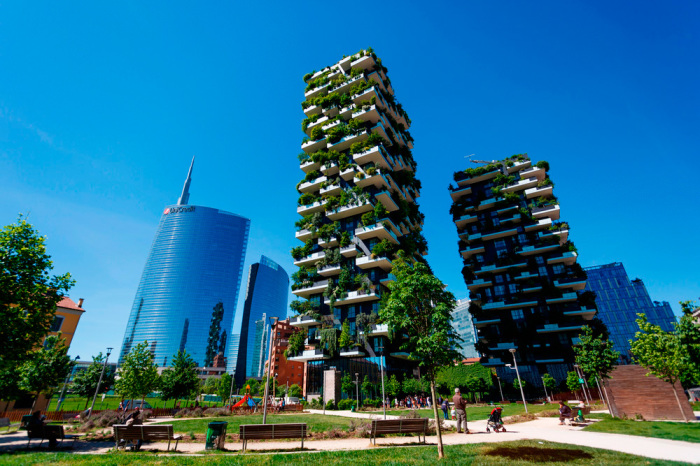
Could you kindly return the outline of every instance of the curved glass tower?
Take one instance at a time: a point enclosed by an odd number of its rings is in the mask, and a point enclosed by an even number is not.
[[[227,342],[236,308],[250,225],[249,219],[217,209],[188,204],[192,165],[178,204],[165,207],[141,278],[125,333],[119,363],[134,345],[147,340],[159,366],[169,366],[172,356],[180,350],[186,350],[200,367],[224,366],[224,358],[233,352]]]
[[[269,348],[269,336],[270,326],[267,318],[272,317],[285,318],[288,299],[289,277],[285,271],[280,265],[263,255],[258,263],[252,264],[250,268],[241,324],[240,343],[238,351],[235,375],[236,384],[240,385],[249,378],[258,378],[263,376],[264,366]]]

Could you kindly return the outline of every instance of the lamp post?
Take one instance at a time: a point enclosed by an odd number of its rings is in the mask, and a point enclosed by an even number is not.
[[[355,383],[356,385],[356,402],[357,406],[356,410],[359,411],[359,373],[355,373],[356,379]]]
[[[527,412],[528,414],[528,410],[525,398],[521,379],[520,377],[516,359],[515,357],[516,349],[514,348],[510,348],[512,349],[509,349],[513,357],[516,373],[518,380],[520,388],[522,398],[526,414]]]
[[[107,348],[107,351],[105,359],[98,383],[89,412],[87,417],[90,418],[93,410],[97,395],[99,392],[100,387],[106,367],[107,362],[113,348]]]
[[[229,409],[232,413],[233,406],[231,401],[234,383],[234,375],[232,372],[231,377],[231,381],[229,397],[228,401],[229,405]]]
[[[543,386],[545,394],[545,402],[548,401],[548,396],[545,382],[543,376],[541,376],[541,378],[543,382]]]
[[[264,396],[265,396],[264,401],[263,415],[263,419],[262,424],[266,424],[266,420],[268,401],[269,388],[270,380],[272,376],[272,367],[273,363],[272,358],[272,346],[274,333],[274,325],[276,325],[278,317],[270,317],[270,319],[274,321],[271,327],[270,336],[270,340],[268,364],[268,375],[265,387]]]
[[[495,377],[497,377],[498,384],[499,386],[499,390],[501,397],[501,401],[504,401],[504,397],[503,395],[502,388],[499,375]]]
[[[75,363],[79,358],[81,356],[75,356],[74,361],[71,365],[71,367],[69,372],[65,380],[63,388],[61,394],[59,398],[57,407],[56,411],[60,411],[60,408],[63,401],[66,389],[68,383],[74,367]]]
[[[380,372],[382,387],[382,404],[383,408],[384,420],[386,420],[386,402],[385,391],[384,380],[383,363],[384,365],[383,356],[383,351],[384,347],[382,342],[379,347],[380,353],[381,354],[380,361]]]
[[[578,378],[584,382],[580,382],[582,391],[586,400],[586,404],[590,407],[590,403],[588,395],[586,391],[586,388],[584,384],[585,380],[583,373],[579,365],[574,363],[574,367],[578,376],[580,377]]]

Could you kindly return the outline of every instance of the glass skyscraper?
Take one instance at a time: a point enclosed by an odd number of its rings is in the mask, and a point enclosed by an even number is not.
[[[246,295],[241,322],[240,343],[238,348],[235,375],[236,384],[240,385],[249,378],[259,378],[263,376],[264,365],[267,358],[269,340],[266,336],[270,329],[267,317],[276,317],[280,319],[286,318],[289,288],[289,277],[283,268],[274,261],[263,255],[259,262],[250,266]]]
[[[475,350],[475,345],[477,341],[476,334],[476,330],[474,326],[472,317],[468,310],[470,302],[469,299],[457,300],[457,305],[452,312],[453,327],[456,333],[462,338],[460,353],[465,358],[475,358],[480,357],[479,353]]]
[[[646,315],[650,323],[660,326],[664,331],[673,331],[676,318],[668,302],[652,301],[641,279],[630,280],[622,263],[618,262],[604,265],[585,268],[588,277],[586,289],[595,292],[599,318],[604,322],[610,333],[610,339],[613,343],[614,349],[620,352],[624,362],[628,362],[630,357],[630,345],[629,340],[634,339],[634,335],[639,329],[636,323],[637,313],[642,313]]]
[[[231,358],[231,345],[227,345],[236,308],[249,232],[250,221],[246,218],[217,209],[188,204],[192,165],[182,195],[177,204],[164,209],[137,291],[126,329],[119,361],[137,344],[147,341],[158,365],[167,367],[178,350],[186,350],[200,367],[222,366],[224,356],[228,356],[229,371],[235,363]]]

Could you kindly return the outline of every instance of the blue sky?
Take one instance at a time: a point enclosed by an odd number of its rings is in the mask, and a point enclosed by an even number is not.
[[[111,3],[1,2],[0,16],[0,225],[13,223],[21,211],[47,238],[57,272],[71,271],[77,283],[70,297],[85,298],[85,312],[70,352],[85,359],[109,346],[119,349],[136,288],[163,206],[177,201],[192,154],[196,156],[190,203],[226,209],[252,219],[246,269],[264,253],[293,273],[289,249],[299,244],[294,238],[296,215],[296,184],[302,177],[296,157],[300,150],[304,75],[366,47],[373,47],[388,68],[397,97],[413,120],[414,153],[423,187],[421,200],[431,267],[458,297],[467,297],[447,189],[454,171],[467,168],[467,154],[488,160],[526,151],[535,160],[549,160],[555,188],[583,266],[622,261],[631,278],[643,278],[653,300],[667,300],[678,313],[678,301],[700,296],[697,166],[700,120],[698,2],[389,2],[367,4],[328,2],[151,2]]]

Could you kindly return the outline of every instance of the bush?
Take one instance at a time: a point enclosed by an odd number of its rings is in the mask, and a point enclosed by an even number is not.
[[[343,399],[338,402],[338,409],[341,410],[350,410],[351,408],[355,403],[355,401],[351,399]]]
[[[335,401],[332,399],[330,399],[326,404],[326,409],[329,410],[336,410]]]
[[[80,432],[86,432],[90,430],[95,427],[95,423],[93,420],[89,419],[84,422],[83,422],[79,428]]]
[[[191,417],[202,417],[204,416],[203,412],[201,408],[195,408],[191,413]]]
[[[111,426],[115,424],[119,424],[121,420],[121,416],[115,411],[107,410],[100,413],[93,418],[93,421],[96,426],[103,427],[107,427]]]
[[[191,410],[190,410],[187,408],[183,408],[176,412],[174,415],[175,418],[190,417],[191,417]]]
[[[541,161],[537,162],[536,167],[538,168],[542,168],[546,171],[550,171],[549,170],[550,167],[548,162],[543,160],[544,161]]]
[[[204,416],[209,417],[225,416],[230,415],[230,411],[228,409],[224,408],[211,408],[204,411]]]
[[[370,436],[371,430],[371,421],[367,420],[357,419],[351,419],[351,420],[348,426],[348,432],[356,432],[360,436],[365,438]]]

